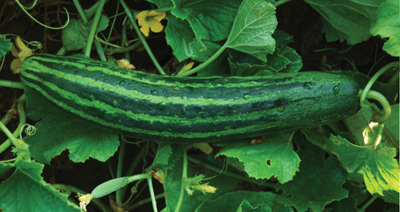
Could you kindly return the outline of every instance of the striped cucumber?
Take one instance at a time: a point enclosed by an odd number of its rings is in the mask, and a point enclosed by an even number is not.
[[[240,77],[178,77],[164,76],[129,70],[115,66],[109,63],[101,62],[78,56],[67,57],[44,54],[38,54],[25,59],[20,68],[21,81],[27,86],[39,92],[56,105],[86,121],[117,133],[144,139],[182,143],[229,141],[254,137],[286,130],[313,126],[330,121],[339,120],[354,114],[359,110],[358,83],[351,77],[338,74],[317,72],[285,73],[266,76]]]

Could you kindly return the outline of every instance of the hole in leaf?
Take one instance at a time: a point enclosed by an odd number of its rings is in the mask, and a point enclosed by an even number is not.
[[[271,165],[271,161],[269,160],[267,160],[266,164],[270,166]]]

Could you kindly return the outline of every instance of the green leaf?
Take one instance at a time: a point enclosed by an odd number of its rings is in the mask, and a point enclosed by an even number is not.
[[[359,112],[354,115],[350,117],[345,119],[344,122],[349,131],[353,136],[357,144],[362,145],[362,144],[366,145],[370,145],[373,144],[376,139],[377,134],[378,130],[378,125],[371,122],[373,115],[371,111],[367,109],[363,108],[361,108]]]
[[[276,50],[272,55],[268,55],[267,58],[267,63],[270,68],[269,70],[276,72],[278,72],[285,68],[286,68],[287,65],[291,63],[291,61],[287,58],[280,54],[280,49],[276,49]]]
[[[379,35],[382,37],[389,37],[389,39],[384,45],[382,49],[392,56],[396,57],[400,57],[400,38],[399,33],[400,29],[399,2],[398,0],[387,0],[380,3],[378,8],[377,19],[373,24],[370,30],[373,36]]]
[[[362,210],[358,209],[358,206],[366,201],[366,200],[370,198],[370,195],[367,191],[364,184],[359,184],[348,181],[343,185],[343,188],[349,191],[349,197],[341,200],[340,201],[336,201],[330,204],[325,207],[325,211],[340,212],[362,212],[365,210]]]
[[[68,201],[67,195],[61,193],[52,187],[42,179],[41,175],[44,165],[31,161],[19,160],[13,164],[6,164],[0,163],[0,169],[15,167],[16,169],[12,175],[12,176],[0,184],[0,208],[4,211],[27,211],[31,212],[54,211],[81,211],[78,206]]]
[[[279,47],[285,46],[285,45],[289,44],[289,43],[294,41],[293,36],[291,36],[285,32],[281,30],[277,29],[272,35],[276,42],[276,46]]]
[[[310,211],[321,212],[326,205],[332,202],[346,198],[349,193],[341,187],[345,182],[347,173],[340,165],[336,158],[332,157],[325,159],[325,154],[326,152],[309,142],[302,136],[300,137],[296,137],[297,145],[299,149],[298,155],[300,156],[302,162],[300,164],[300,172],[298,172],[291,182],[283,185],[286,197],[282,196],[277,197],[276,201],[287,206],[294,206],[298,211],[303,212],[310,208]]]
[[[355,206],[352,203],[348,198],[346,198],[332,204],[330,204],[326,207],[326,211],[335,212],[364,212],[364,210],[361,210],[359,209]]]
[[[181,157],[183,149],[182,145],[174,144],[168,144],[160,143],[158,147],[156,156],[152,164],[147,170],[149,170],[153,168],[154,167],[164,169],[164,170],[171,169],[174,167],[176,161]]]
[[[367,40],[371,36],[370,27],[376,13],[378,1],[362,0],[353,1],[341,0],[304,0],[312,7],[321,14],[323,26],[322,32],[326,33],[326,38],[329,43],[338,40],[342,41],[346,40],[349,45],[353,45]]]
[[[342,187],[349,191],[349,198],[348,198],[351,202],[353,206],[357,206],[361,204],[367,200],[369,197],[370,199],[370,195],[367,190],[365,184],[361,183],[363,184],[354,183],[350,181],[347,181]]]
[[[293,146],[291,141],[292,137],[292,133],[281,133],[277,134],[271,135],[264,139],[263,143],[252,145],[248,143],[242,142],[233,143],[220,151],[216,156],[223,155],[230,157],[238,158],[242,162],[244,163],[245,169],[249,176],[258,179],[268,179],[273,176],[279,180],[279,182],[284,183],[290,181],[298,170],[300,159],[293,149]]]
[[[228,48],[228,52],[229,56],[228,61],[230,69],[230,72],[232,76],[251,76],[262,70],[268,69],[266,64],[260,60],[248,54],[234,50]]]
[[[227,59],[228,57],[228,53],[225,51],[213,61],[200,71],[199,70],[198,75],[199,77],[216,76],[229,76],[229,68]]]
[[[275,41],[271,36],[277,25],[277,20],[275,16],[275,9],[274,5],[263,0],[244,0],[240,6],[228,39],[226,43],[225,42],[226,47],[234,49],[251,55],[267,63],[266,55],[274,52],[275,48]]]
[[[0,34],[0,57],[3,57],[5,55],[11,50],[12,44],[10,41],[10,39],[6,39],[6,36],[4,36]]]
[[[328,152],[332,152],[332,146],[329,144],[331,143],[329,139],[330,135],[331,132],[329,128],[322,126],[317,126],[319,127],[307,128],[301,129],[301,132],[306,136],[307,140],[314,144],[314,145],[318,146]],[[363,177],[361,174],[357,173],[350,173],[346,176],[348,180],[360,183],[364,182],[363,181]],[[341,137],[342,136],[346,136],[346,138],[351,139],[353,138],[351,134],[346,132],[340,132]]]
[[[215,199],[220,196],[228,192],[236,191],[239,181],[240,180],[223,175],[219,175],[209,180],[201,183],[208,183],[208,185],[216,187],[217,189],[215,193],[208,193],[204,194],[199,191],[195,191],[191,197],[185,191],[182,205],[180,211],[184,212],[189,211],[194,211],[203,201]],[[180,189],[182,180],[182,172],[183,160],[181,156],[181,159],[177,162],[172,170],[165,171],[165,184],[163,185],[165,194],[166,208],[162,211],[175,211],[179,197],[180,193]],[[198,170],[196,172],[197,175],[202,174],[206,175],[206,177],[212,177],[218,174],[212,171],[202,172]],[[195,176],[195,171],[192,166],[188,166],[188,177],[192,177]]]
[[[115,153],[119,145],[118,135],[105,130],[83,122],[73,117],[69,114],[55,107],[51,104],[43,97],[35,91],[25,87],[27,99],[28,110],[27,114],[33,114],[33,118],[43,118],[36,125],[36,134],[23,138],[30,145],[30,149],[32,156],[37,161],[50,164],[51,159],[55,156],[59,155],[63,151],[68,149],[70,153],[70,159],[75,162],[83,162],[90,157],[104,162]],[[36,108],[33,106],[41,104],[41,107]]]
[[[383,134],[382,140],[385,141],[385,146],[390,147],[398,147],[399,145],[399,104],[394,104],[396,105],[391,105],[391,114],[389,118],[384,122],[385,126]]]
[[[167,43],[171,46],[173,50],[173,54],[175,55],[179,62],[189,58],[193,59],[197,61],[202,62],[206,60],[216,52],[220,47],[220,46],[216,44],[209,41],[197,41],[191,27],[187,21],[183,21],[174,17],[175,16],[168,15],[167,17],[168,23],[165,29]]]
[[[208,200],[202,203],[196,210],[196,212],[221,211],[240,211],[246,208],[244,211],[249,211],[246,209],[252,208],[257,208],[261,206],[264,210],[262,211],[271,211],[271,207],[273,206],[273,201],[277,194],[270,192],[263,192],[241,191],[236,191],[238,192],[233,192],[222,195],[215,199]]]
[[[288,73],[298,72],[303,66],[302,59],[300,55],[292,48],[287,46],[284,46],[279,49],[279,54],[286,58],[290,61],[290,63],[286,65],[286,67],[281,70],[281,72]]]
[[[170,0],[145,0],[147,1],[157,5],[158,8],[161,8],[170,7],[174,6],[172,1]]]
[[[205,40],[216,41],[225,40],[228,36],[233,24],[237,10],[240,4],[241,0],[205,0],[201,1],[195,0],[173,0],[175,8],[170,12],[175,16],[183,20],[187,20],[191,27],[195,35],[197,41]]]
[[[374,150],[373,146],[357,146],[338,136],[331,135],[330,139],[333,151],[332,151],[338,158],[343,166],[349,173],[356,172],[362,174],[368,191],[372,194],[381,196],[385,201],[398,204],[399,196],[399,166],[397,161],[394,157],[396,156],[397,152],[395,148],[388,148],[380,145]]]
[[[62,42],[65,47],[67,51],[75,50],[79,50],[85,47],[86,47],[87,40],[93,23],[93,19],[86,24],[83,24],[82,20],[71,19],[68,25],[62,31]],[[104,30],[108,27],[108,23],[109,21],[107,17],[103,15],[102,14],[99,23],[97,27],[96,32],[97,33]]]

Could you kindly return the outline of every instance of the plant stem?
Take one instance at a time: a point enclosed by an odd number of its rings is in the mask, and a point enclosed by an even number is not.
[[[141,200],[130,206],[124,209],[128,211],[133,211],[134,208],[135,210],[135,208],[140,206],[144,204],[152,201],[152,198],[149,198]],[[158,199],[163,197],[166,195],[163,193],[157,195],[156,194],[155,199]]]
[[[117,48],[122,48],[122,47],[108,42],[96,36],[94,39],[96,41],[107,46],[109,46],[119,49]]]
[[[386,98],[385,97],[385,96],[378,92],[373,90],[370,90],[367,94],[366,98],[369,99],[373,99],[379,102],[383,108],[384,110],[384,114],[380,117],[379,122],[381,122],[381,123],[388,119],[391,113],[391,108],[390,104]]]
[[[169,12],[176,7],[174,6],[170,7],[160,8],[153,10],[149,10],[149,12],[152,11],[159,12],[157,13],[165,12]]]
[[[92,201],[93,202],[100,208],[101,208],[102,211],[107,212],[111,212],[111,209],[101,202],[100,199],[93,198]],[[80,189],[73,186],[68,185],[68,187],[73,191],[71,192],[83,194],[87,194],[89,193],[85,191]]]
[[[73,2],[83,22],[83,23],[87,23],[88,21],[84,12],[78,0],[73,0]]]
[[[134,160],[131,164],[128,170],[125,175],[126,176],[131,176],[140,162],[142,160],[145,153],[146,148],[144,147],[142,147],[138,154],[136,156]],[[126,191],[127,187],[124,187],[120,189],[121,191],[121,196],[124,196]]]
[[[196,67],[190,70],[184,72],[180,72],[175,76],[188,76],[195,73],[199,71],[211,63],[216,59],[219,58],[217,57],[223,53],[223,52],[227,47],[227,45],[225,43],[221,48],[208,59]]]
[[[396,146],[397,149],[399,149],[399,144],[394,136],[390,132],[387,128],[384,128],[384,133],[387,137],[390,142],[395,146]]]
[[[131,45],[127,47],[114,49],[109,49],[105,52],[110,55],[116,53],[122,53],[131,51],[135,49],[141,45],[142,44],[141,40],[138,40],[137,42],[132,45]]]
[[[378,198],[377,196],[373,196],[371,199],[366,202],[360,210],[361,211],[365,211],[368,206]]]
[[[102,61],[107,61],[107,60],[106,58],[103,50],[100,43],[98,41],[94,41],[94,42],[98,55]]]
[[[22,126],[24,126],[26,122],[26,118],[24,108],[24,104],[26,100],[26,97],[24,93],[17,101],[17,109],[20,119],[19,124],[17,128],[13,133],[13,138],[18,137],[20,133]],[[0,153],[1,153],[7,149],[11,144],[12,143],[12,139],[8,139],[0,145]],[[4,126],[4,125],[1,121],[0,123]],[[15,144],[14,140],[13,142],[15,146]]]
[[[369,91],[374,83],[379,77],[381,75],[386,71],[393,67],[398,68],[399,66],[399,62],[393,62],[391,63],[390,63],[381,68],[369,81],[365,87],[361,95],[360,101],[360,105],[364,105],[363,104]]]
[[[138,174],[136,175],[135,175],[127,177],[125,178],[128,178],[129,183],[139,180],[144,179],[150,178],[153,176],[149,174]]]
[[[142,42],[149,56],[159,72],[163,75],[167,75],[166,74],[156,59],[150,48],[147,43],[146,40],[140,30],[136,23],[136,22],[130,10],[126,4],[124,0],[120,0],[120,2],[126,13],[137,34]]]
[[[189,161],[190,161],[197,164],[200,164],[206,167],[206,168],[216,172],[220,172],[221,168],[219,167],[214,166],[190,156],[188,157]],[[232,173],[228,171],[226,171],[221,174],[247,182],[254,183],[255,183],[254,181],[249,178],[238,174]],[[261,186],[264,186],[269,188],[276,189],[276,185],[273,183],[267,181],[263,181],[262,184],[260,184],[256,183]]]
[[[276,7],[277,7],[283,4],[292,1],[290,0],[281,0],[277,1],[274,5]]]
[[[125,142],[120,142],[120,145],[118,159],[117,175],[117,179],[118,178],[122,177],[124,153],[125,149]],[[122,203],[122,198],[123,198],[121,194],[122,194],[120,189],[119,188],[116,192],[116,200],[118,205],[121,205]]]
[[[394,83],[399,80],[399,71],[396,71],[389,81],[386,83]]]
[[[85,14],[87,19],[91,19],[95,13],[98,7],[101,3],[102,2],[98,1],[97,2],[93,4],[90,8],[84,10]],[[105,0],[105,4],[106,3],[110,0]]]
[[[0,124],[0,129],[5,133],[8,138],[15,146],[17,145],[16,141],[16,137],[13,136],[13,132],[12,134],[11,132],[1,121]]]
[[[116,17],[114,17],[113,20],[113,22],[110,28],[109,34],[107,38],[107,41],[109,41],[111,37],[113,29],[115,25],[116,19]],[[116,13],[120,10],[119,9],[120,4],[121,3],[117,2]]]
[[[128,21],[123,25],[122,30],[122,42],[121,42],[123,47],[126,47],[127,43],[127,30],[129,23]],[[129,61],[130,63],[130,51],[126,51],[125,54],[125,59]]]
[[[183,148],[183,163],[182,178],[181,183],[180,194],[177,205],[175,211],[175,212],[179,212],[182,204],[185,193],[184,194],[185,188],[184,181],[187,177],[187,168],[188,164],[187,153],[186,148]]]
[[[9,81],[5,80],[0,80],[0,86],[13,88],[24,89],[25,87],[22,83],[18,82]]]
[[[374,150],[376,149],[378,145],[381,141],[384,127],[384,125],[382,122],[379,127],[378,133],[377,134],[376,139],[373,146],[374,146]]]
[[[102,10],[104,6],[105,2],[105,0],[100,0],[100,2],[97,8],[93,21],[90,32],[89,33],[86,47],[85,51],[85,55],[89,57],[90,57],[90,53],[91,51],[94,38],[94,36],[96,32],[97,27],[101,17]]]
[[[156,201],[155,194],[154,195],[154,190],[152,182],[152,176],[148,178],[147,179],[150,193],[153,209],[154,212],[158,212]]]

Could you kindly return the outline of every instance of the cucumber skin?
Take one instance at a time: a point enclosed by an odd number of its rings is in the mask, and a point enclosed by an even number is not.
[[[84,121],[117,133],[139,138],[176,143],[219,142],[247,139],[278,132],[320,125],[326,122],[340,120],[354,114],[359,110],[358,83],[354,78],[338,74],[317,72],[284,73],[267,76],[237,77],[188,77],[184,78],[158,75],[124,69],[108,63],[96,61],[79,56],[68,57],[43,54],[38,54],[25,59],[20,68],[21,81],[27,86],[39,92],[56,105],[73,114]]]

